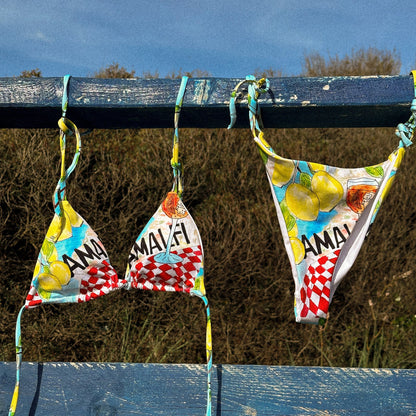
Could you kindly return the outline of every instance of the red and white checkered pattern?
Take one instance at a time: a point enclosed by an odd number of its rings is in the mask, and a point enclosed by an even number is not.
[[[140,289],[160,291],[170,291],[185,292],[189,293],[194,286],[196,277],[202,265],[203,259],[201,246],[194,248],[186,248],[170,252],[177,255],[183,259],[181,262],[169,264],[163,263],[159,263],[155,260],[153,255],[140,260],[133,264],[130,274],[132,282],[131,283],[132,287]]]
[[[325,318],[328,312],[330,295],[330,287],[335,265],[339,256],[340,250],[337,250],[332,253],[323,255],[315,262],[309,266],[303,279],[303,283],[300,291],[301,301],[301,318],[312,318],[316,317],[321,318]]]
[[[80,285],[79,294],[76,298],[77,303],[85,302],[108,293],[112,290],[120,287],[127,282],[123,280],[119,281],[116,271],[113,268],[107,261],[102,261],[99,265],[91,267],[87,272],[87,275],[81,280]],[[25,306],[27,308],[32,308],[44,302],[48,302],[38,294],[37,290],[32,284],[26,299]],[[64,303],[73,301],[73,295],[65,296],[65,287],[63,287],[62,291],[57,292],[62,296],[58,301],[55,297],[54,302]]]
[[[28,295],[27,295],[25,303],[25,308],[31,308],[35,307],[39,305],[43,302],[43,300],[39,295],[36,288],[31,284]]]
[[[78,303],[88,301],[97,298],[110,292],[110,291],[119,287],[123,284],[123,281],[119,282],[117,274],[113,267],[106,261],[102,261],[101,267],[91,267],[87,272],[90,277],[81,280],[80,293],[78,297]]]

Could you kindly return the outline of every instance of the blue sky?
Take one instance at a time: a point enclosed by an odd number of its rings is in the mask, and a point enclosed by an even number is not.
[[[0,77],[19,75],[24,70],[39,68],[44,76],[61,76],[68,73],[74,76],[91,76],[95,71],[116,62],[140,76],[144,71],[159,72],[162,77],[171,71],[203,69],[218,77],[242,77],[258,69],[274,68],[289,76],[301,74],[305,54],[317,52],[326,57],[337,54],[341,57],[355,49],[372,47],[397,51],[402,61],[402,74],[408,73],[416,64],[416,1],[366,0],[265,0],[261,2],[226,0],[173,1],[169,0],[76,0],[72,1],[2,0],[0,10]]]

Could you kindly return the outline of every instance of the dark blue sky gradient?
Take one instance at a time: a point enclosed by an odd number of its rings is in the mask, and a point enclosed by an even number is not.
[[[384,50],[396,50],[402,61],[402,74],[408,73],[416,64],[416,2],[407,0],[394,2],[390,0],[371,1],[309,0],[269,0],[258,2],[227,0],[182,1],[160,0],[89,0],[59,1],[3,0],[0,13],[0,77],[18,75],[24,70],[39,68],[44,76],[61,76],[68,73],[74,76],[89,76],[101,68],[116,62],[140,76],[144,72],[158,72],[162,77],[171,71],[203,69],[218,77],[241,77],[258,69],[274,68],[289,76],[301,74],[305,54],[319,52],[323,57],[350,54],[353,49],[373,47]]]

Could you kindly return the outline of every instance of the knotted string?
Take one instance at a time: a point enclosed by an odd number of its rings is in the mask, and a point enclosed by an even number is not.
[[[15,336],[16,358],[16,379],[15,386],[9,410],[8,416],[14,416],[15,414],[19,394],[20,378],[20,374],[22,358],[22,354],[21,331],[21,326],[20,322],[22,313],[24,309],[24,306],[22,306],[18,314],[16,323]]]
[[[78,161],[81,147],[81,140],[79,132],[77,128],[73,122],[66,118],[66,114],[68,107],[68,87],[70,75],[66,75],[63,80],[62,117],[58,122],[60,130],[61,166],[61,175],[53,196],[53,204],[56,214],[62,217],[63,213],[60,206],[60,202],[66,199],[65,192],[67,179],[74,169]],[[25,306],[21,306],[16,322],[15,336],[16,358],[16,381],[8,416],[15,416],[19,393],[20,377],[22,358],[21,323],[21,317]],[[66,134],[74,134],[76,139],[76,148],[73,160],[69,168],[65,170],[65,160]]]
[[[260,96],[270,90],[270,81],[266,78],[262,78],[258,80],[252,75],[248,75],[245,80],[238,83],[231,94],[229,107],[230,111],[230,117],[231,121],[227,129],[231,129],[234,125],[237,119],[236,106],[236,100],[238,91],[241,86],[246,83],[248,84],[247,101],[248,101],[249,115],[250,128],[254,137],[258,137],[263,142],[266,147],[271,148],[264,139],[262,129],[264,128],[261,116],[260,106],[258,100]]]
[[[61,174],[53,196],[53,203],[54,209],[57,215],[62,216],[62,211],[60,205],[61,201],[66,200],[66,182],[78,163],[81,149],[81,136],[78,129],[74,123],[66,117],[68,106],[68,87],[70,75],[66,75],[64,78],[64,88],[62,100],[62,117],[58,121],[58,125],[60,129],[61,168]],[[65,169],[65,161],[66,143],[67,135],[74,135],[76,140],[76,145],[73,159],[68,169]]]
[[[396,129],[396,134],[400,139],[400,145],[405,147],[409,147],[413,143],[412,141],[415,133],[416,113],[416,70],[412,70],[411,75],[413,76],[414,88],[414,97],[415,97],[412,101],[410,109],[412,114],[407,122],[399,124]]]
[[[248,88],[247,99],[248,101],[250,128],[254,136],[259,138],[267,148],[271,149],[270,145],[265,141],[262,129],[264,128],[262,123],[260,107],[258,101],[260,95],[266,92],[270,89],[270,81],[266,78],[261,78],[258,82],[253,75],[248,75],[245,80],[238,83],[231,94],[229,107],[230,111],[230,117],[231,121],[227,129],[231,129],[234,125],[237,119],[236,104],[236,99],[238,91],[243,84],[248,83]],[[410,71],[414,81],[414,97],[410,109],[412,114],[407,122],[399,124],[396,129],[396,134],[400,139],[400,147],[408,147],[413,144],[413,139],[416,127],[416,70]]]
[[[206,345],[207,367],[207,401],[206,416],[211,416],[211,403],[212,399],[211,384],[212,366],[213,362],[212,351],[212,342],[211,325],[211,321],[210,310],[208,300],[206,295],[200,296],[204,303],[206,311],[207,322],[206,329]]]
[[[171,161],[171,165],[173,170],[174,180],[173,191],[177,193],[179,197],[181,197],[183,190],[181,178],[182,174],[182,167],[179,161],[179,119],[184,97],[185,92],[187,84],[189,78],[183,75],[177,98],[175,106],[174,127],[173,147],[172,151],[173,155]]]
[[[173,155],[171,161],[174,177],[173,191],[177,193],[180,198],[181,198],[183,191],[181,176],[182,176],[182,166],[179,160],[179,119],[187,83],[189,78],[185,76],[182,79],[175,106],[174,126],[173,149],[172,151]],[[208,300],[206,296],[195,292],[194,294],[200,297],[203,301],[205,306],[207,319],[206,332],[206,345],[207,367],[207,399],[206,416],[211,416],[212,412],[211,406],[212,398],[211,386],[212,364],[212,345],[211,322],[210,310]]]

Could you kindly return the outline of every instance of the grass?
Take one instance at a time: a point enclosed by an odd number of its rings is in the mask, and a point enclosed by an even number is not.
[[[416,206],[413,189],[416,167],[412,159],[414,149],[409,149],[390,194],[383,206],[353,267],[339,287],[330,306],[330,316],[324,327],[295,324],[293,312],[293,282],[264,168],[249,132],[245,130],[190,130],[180,131],[180,151],[184,167],[184,201],[199,227],[205,250],[206,286],[212,314],[214,363],[387,367],[415,368],[416,310],[414,283],[416,242]],[[182,294],[119,291],[85,304],[40,306],[23,314],[22,329],[25,360],[162,362],[205,363],[205,319],[203,302]],[[128,253],[135,239],[171,187],[172,179],[170,164],[172,130],[145,130],[95,131],[84,138],[80,163],[68,183],[68,198],[73,206],[89,223],[101,238],[117,271],[123,276]],[[56,130],[1,130],[0,139],[0,360],[14,360],[14,322],[28,290],[37,255],[53,213],[51,199],[59,174],[59,138]],[[393,129],[283,129],[266,131],[266,136],[276,151],[283,156],[345,167],[368,166],[384,160],[397,144]]]

